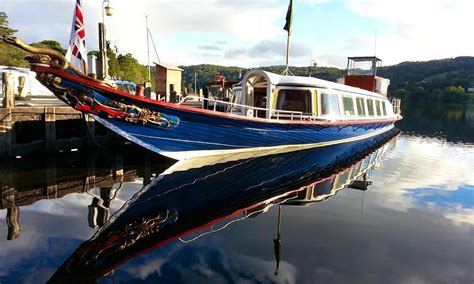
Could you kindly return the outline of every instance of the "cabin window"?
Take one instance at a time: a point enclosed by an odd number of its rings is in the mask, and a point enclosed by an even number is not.
[[[382,111],[384,116],[387,116],[386,102],[384,100],[382,103]]]
[[[277,105],[277,109],[282,110],[292,111],[306,113],[310,113],[311,105],[311,92],[308,90],[281,90],[278,92]]]
[[[372,99],[368,99],[367,102],[368,114],[369,116],[373,116],[375,115],[374,110],[374,101]]]
[[[375,104],[376,106],[376,108],[377,116],[381,116],[382,114],[381,110],[380,101],[376,100]]]
[[[364,103],[364,99],[362,98],[356,98],[356,104],[359,117],[360,116],[366,116],[365,106]]]
[[[352,97],[348,97],[344,96],[342,98],[343,101],[344,115],[348,116],[352,116],[355,115],[355,111],[354,102]]]
[[[321,115],[336,115],[336,116],[340,114],[339,109],[338,97],[336,95],[332,94],[321,93]]]

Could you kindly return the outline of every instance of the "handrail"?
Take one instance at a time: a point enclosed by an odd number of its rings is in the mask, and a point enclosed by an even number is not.
[[[185,102],[189,99],[198,99],[198,101],[202,100],[212,102],[214,102],[213,111],[217,111],[217,104],[221,104],[230,107],[230,112],[232,115],[234,107],[245,108],[248,110],[255,110],[255,113],[251,116],[258,117],[258,111],[272,111],[272,116],[276,116],[276,119],[279,120],[281,115],[288,116],[289,114],[291,120],[298,118],[299,120],[308,119],[312,120],[316,118],[312,115],[304,115],[304,113],[300,111],[290,111],[286,110],[270,109],[251,106],[218,100],[214,98],[204,98],[199,96],[193,95],[189,95],[181,99],[181,101],[177,104],[181,104]]]

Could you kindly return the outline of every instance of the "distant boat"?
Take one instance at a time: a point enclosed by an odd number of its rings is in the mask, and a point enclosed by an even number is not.
[[[13,37],[3,37],[3,41],[15,45],[35,55],[27,57],[32,71],[36,72],[39,80],[59,98],[75,109],[92,116],[96,121],[129,140],[159,154],[178,160],[219,155],[236,155],[257,156],[334,145],[374,137],[392,129],[395,122],[401,120],[399,99],[389,101],[386,95],[389,80],[375,76],[380,59],[374,57],[349,57],[348,75],[342,79],[343,84],[306,77],[278,75],[260,70],[253,70],[244,75],[241,86],[235,88],[232,100],[228,102],[211,99],[201,99],[210,102],[211,109],[191,107],[183,104],[152,100],[115,89],[103,82],[87,77],[70,65],[62,55],[47,49],[32,47]],[[358,68],[362,64],[368,64],[369,69]]]
[[[152,181],[119,209],[104,226],[97,231],[92,238],[80,245],[52,276],[50,283],[89,283],[109,273],[130,259],[177,240],[188,243],[201,237],[220,230],[237,221],[253,217],[265,212],[274,205],[297,205],[323,201],[360,179],[376,166],[395,145],[397,130],[392,130],[374,138],[308,150],[216,164],[196,163],[192,160],[179,161]]]

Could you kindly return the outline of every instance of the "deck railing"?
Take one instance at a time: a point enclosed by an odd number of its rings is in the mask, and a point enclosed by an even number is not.
[[[198,96],[190,95],[183,98],[178,104],[182,104],[186,102],[191,100],[199,102],[206,101],[214,104],[210,106],[212,111],[218,111],[218,105],[224,106],[224,111],[227,113],[233,114],[237,112],[242,115],[245,115],[241,112],[246,109],[246,116],[254,117],[258,117],[259,112],[264,112],[271,111],[272,115],[271,117],[278,120],[282,119],[291,120],[308,120],[312,121],[317,119],[314,115],[308,114],[298,111],[289,111],[285,110],[271,109],[256,107],[229,102],[215,99],[216,98],[205,98]]]

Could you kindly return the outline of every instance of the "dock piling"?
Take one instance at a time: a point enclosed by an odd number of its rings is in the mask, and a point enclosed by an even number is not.
[[[44,112],[45,131],[45,135],[46,151],[48,152],[52,152],[56,150],[56,123],[55,125],[56,117],[55,108],[51,107],[45,107]]]
[[[123,164],[123,155],[119,153],[118,152],[115,156],[115,164],[114,171],[113,176],[114,174],[114,180],[117,182],[123,182],[124,175]]]
[[[54,157],[48,157],[46,161],[46,184],[47,182],[46,189],[46,198],[49,199],[55,199],[58,197],[57,194],[58,190],[57,181],[57,171],[56,158]]]
[[[87,144],[90,146],[96,146],[96,142],[97,143],[95,139],[96,135],[95,130],[95,120],[89,115],[85,114],[84,117],[84,121],[85,119],[87,130],[86,128],[87,133],[86,138],[87,136]]]
[[[2,107],[5,108],[12,108],[15,106],[14,89],[13,78],[13,74],[9,72],[6,72],[2,74],[2,81],[4,98]]]
[[[11,156],[13,155],[12,147],[13,145],[13,123],[12,119],[11,108],[6,108],[5,111],[0,114],[0,145],[6,155]],[[0,149],[0,156],[2,151]]]

